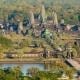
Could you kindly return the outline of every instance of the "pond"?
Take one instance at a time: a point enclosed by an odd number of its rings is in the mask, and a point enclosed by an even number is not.
[[[18,63],[20,64],[16,63],[2,63],[0,64],[0,68],[4,69],[5,68],[10,68],[8,67],[12,68],[20,66],[18,67],[20,67],[23,74],[26,75],[27,72],[28,74],[28,69],[33,68],[31,67],[36,68],[37,68],[42,71],[50,71],[48,70],[56,72],[57,71],[65,71],[62,69],[69,69],[69,66],[67,65],[62,61],[63,62],[59,61],[61,62],[57,61],[52,62],[54,63]]]
[[[45,67],[45,65],[43,64],[39,64],[41,63],[37,64],[33,63],[34,64],[30,63],[32,64],[0,64],[0,66],[2,69],[11,67],[11,68],[19,66],[20,67],[23,74],[24,74],[25,76],[28,71],[28,69],[34,67],[34,68],[38,68],[40,70],[46,70]]]

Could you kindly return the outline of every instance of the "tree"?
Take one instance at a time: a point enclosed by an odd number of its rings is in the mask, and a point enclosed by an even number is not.
[[[0,79],[3,80],[5,79],[5,76],[4,78],[5,74],[4,72],[1,68],[0,71]]]
[[[33,68],[29,68],[28,70],[28,74],[29,74],[33,77],[34,76],[38,73],[39,69],[37,68],[31,67]]]
[[[7,50],[12,48],[13,42],[9,39],[6,38],[1,35],[0,36],[0,46],[1,44],[0,49],[0,53],[2,53]]]
[[[80,21],[80,15],[79,13],[78,17],[79,23]]]

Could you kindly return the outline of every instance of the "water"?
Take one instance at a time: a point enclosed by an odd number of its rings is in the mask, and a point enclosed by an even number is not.
[[[20,67],[23,74],[24,74],[25,76],[28,71],[28,69],[34,67],[34,68],[38,68],[40,70],[45,70],[45,65],[43,64],[36,64],[32,63],[34,64],[1,64],[1,66],[0,64],[1,68],[5,69],[4,68],[12,67],[11,68],[19,66]]]

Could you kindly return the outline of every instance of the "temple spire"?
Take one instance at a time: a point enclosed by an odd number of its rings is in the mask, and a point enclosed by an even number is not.
[[[45,9],[44,5],[42,5],[41,8],[41,12],[42,22],[44,23],[46,18]]]
[[[58,20],[57,13],[55,12],[53,12],[53,22],[55,26],[58,26]]]
[[[30,14],[31,18],[30,16],[31,25],[33,25],[35,23],[34,16],[33,12],[31,10]]]
[[[21,21],[19,22],[18,33],[20,34],[23,30],[23,22]]]

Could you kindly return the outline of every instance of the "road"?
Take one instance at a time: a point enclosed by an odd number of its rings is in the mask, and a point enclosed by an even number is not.
[[[80,71],[80,63],[77,61],[73,59],[67,59],[66,61],[70,64],[78,71]]]

